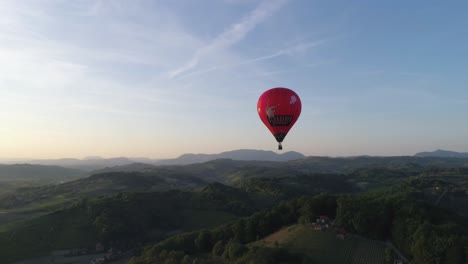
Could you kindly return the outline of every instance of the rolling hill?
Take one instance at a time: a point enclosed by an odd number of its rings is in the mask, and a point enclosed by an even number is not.
[[[255,150],[247,149],[236,150],[223,152],[218,154],[184,154],[174,159],[167,159],[158,161],[156,164],[163,165],[182,165],[187,164],[200,163],[218,159],[230,159],[234,160],[255,161],[287,161],[301,159],[305,157],[303,154],[297,152],[291,151],[280,154],[278,154],[272,151]]]
[[[450,151],[444,150],[439,150],[441,149],[430,152],[420,152],[415,154],[414,156],[417,157],[430,157],[449,158],[468,158],[468,153]]]
[[[211,229],[176,235],[156,244],[146,247],[140,256],[133,258],[130,263],[135,264],[175,262],[173,263],[224,263],[229,264],[248,263],[393,263],[393,259],[402,259],[401,253],[394,250],[396,246],[411,263],[464,263],[467,249],[468,233],[465,219],[420,201],[411,198],[420,194],[418,189],[408,189],[404,185],[378,192],[371,192],[354,195],[334,195],[322,194],[314,196],[306,196],[280,203],[270,209],[258,212],[253,215]],[[326,227],[316,220],[326,216],[332,219]],[[345,234],[339,240],[337,234]],[[320,231],[314,229],[320,224]]]
[[[144,242],[161,240],[169,235],[223,224],[253,211],[253,204],[245,195],[241,195],[239,191],[226,186],[211,186],[196,192],[171,191],[167,192],[139,193],[122,193],[114,196],[83,199],[62,210],[5,226],[0,226],[0,258],[3,263],[9,263],[13,261],[35,256],[48,255],[53,249],[81,248],[90,245],[94,245],[98,242],[109,243],[119,241],[122,247],[134,246]],[[223,195],[229,197],[228,204],[224,200]]]
[[[71,158],[57,159],[45,159],[27,160],[23,162],[25,163],[45,165],[53,165],[82,170],[90,171],[107,167],[127,165],[135,162],[125,157],[111,158],[106,158],[93,157],[85,159],[75,159]]]
[[[314,157],[309,157],[303,159],[285,162],[259,161],[241,161],[225,159],[220,159],[207,162],[184,165],[171,165],[157,166],[149,164],[137,163],[98,170],[90,177],[68,182],[58,185],[54,184],[34,187],[19,188],[16,192],[0,197],[0,208],[11,208],[28,205],[32,203],[42,203],[59,196],[69,202],[84,197],[91,197],[99,195],[106,195],[121,192],[142,192],[163,191],[173,189],[191,189],[204,186],[209,183],[218,182],[229,185],[241,185],[252,178],[249,184],[258,183],[256,188],[262,189],[271,188],[272,192],[282,193],[286,195],[282,190],[271,187],[271,182],[276,186],[280,183],[290,184],[288,190],[301,193],[301,188],[293,189],[301,185],[296,180],[288,182],[288,178],[306,179],[312,175],[311,179],[318,179],[319,174],[325,174],[320,181],[307,183],[303,186],[310,185],[311,190],[320,190],[328,192],[341,192],[350,190],[349,186],[358,187],[363,191],[398,184],[412,177],[420,175],[430,175],[451,174],[466,175],[466,171],[451,169],[465,166],[467,159],[402,157],[377,158],[373,157],[339,158]]]
[[[104,239],[132,241],[136,243],[156,241],[174,232],[187,231],[220,224],[238,217],[258,213],[236,226],[229,226],[229,232],[222,228],[208,231],[216,235],[220,229],[227,236],[240,228],[246,231],[238,238],[249,248],[247,244],[275,232],[281,227],[301,222],[325,211],[335,215],[337,197],[345,197],[349,206],[341,207],[340,211],[350,215],[353,221],[343,222],[351,231],[375,237],[371,228],[375,227],[359,217],[364,215],[378,222],[382,219],[392,219],[385,216],[388,209],[382,209],[376,199],[382,196],[389,198],[381,200],[397,213],[403,205],[410,213],[413,207],[423,209],[430,205],[432,211],[441,210],[437,215],[447,216],[454,221],[466,215],[457,213],[466,206],[466,192],[468,169],[465,159],[410,157],[363,157],[343,158],[309,157],[302,159],[284,162],[264,161],[244,161],[224,159],[186,165],[156,165],[137,163],[100,170],[88,177],[64,183],[22,188],[6,195],[0,195],[0,243],[15,242],[2,248],[9,248],[9,258],[16,259],[23,257],[14,248],[34,247],[29,256],[46,254],[53,249],[74,247],[78,245],[89,245]],[[283,254],[274,248],[260,247],[259,252],[249,249],[246,259],[263,254]],[[194,236],[190,233],[169,239],[167,243],[178,243]],[[329,195],[313,197],[309,207],[297,206],[310,198],[300,198],[322,193]],[[48,245],[35,238],[32,242],[26,239],[26,234],[54,242]],[[296,255],[303,255],[291,244],[287,251]],[[152,226],[158,219],[163,219],[167,226]],[[351,257],[360,255],[353,249],[345,257]],[[400,246],[411,252],[404,243],[398,240]],[[135,223],[145,223],[142,231]],[[259,234],[246,235],[258,229]],[[353,198],[368,193],[369,197]],[[383,233],[377,233],[380,240],[384,238]],[[374,257],[381,258],[381,249]],[[364,210],[358,214],[351,213],[357,210]],[[52,232],[47,223],[57,230]],[[99,233],[103,230],[112,230],[107,233]],[[223,256],[224,263],[237,263],[227,261]],[[349,213],[342,209],[350,207]],[[290,206],[283,205],[290,200]],[[317,210],[309,215],[311,209]],[[176,227],[169,224],[181,224]]]
[[[16,189],[24,187],[32,187],[50,184],[57,184],[75,180],[89,175],[84,171],[56,166],[33,165],[29,164],[14,164],[8,165],[0,164],[0,195],[7,193],[12,192]]]
[[[13,159],[3,160],[4,163],[11,164],[17,163],[45,165],[52,165],[88,171],[94,171],[114,167],[130,165],[135,163],[142,164],[171,165],[182,165],[205,162],[218,159],[246,160],[255,161],[286,161],[300,159],[305,157],[303,154],[291,151],[280,154],[270,151],[246,149],[239,150],[228,151],[217,154],[185,154],[173,159],[159,159],[122,157],[112,158],[104,158],[92,156],[82,159],[71,158],[55,159]]]
[[[59,182],[66,180],[74,179],[88,175],[84,171],[56,166],[33,165],[29,164],[16,164],[8,165],[0,164],[0,181],[34,180],[55,181]]]
[[[370,240],[357,236],[348,235],[345,239],[338,239],[335,231],[315,231],[311,225],[304,225],[296,224],[291,226],[285,227],[259,241],[252,243],[249,247],[271,247],[280,246],[286,249],[296,255],[304,256],[307,261],[311,263],[347,263],[351,264],[370,263],[385,263],[385,250],[387,247],[384,242]]]

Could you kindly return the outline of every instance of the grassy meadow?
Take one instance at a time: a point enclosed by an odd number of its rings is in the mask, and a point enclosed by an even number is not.
[[[347,264],[357,264],[361,263],[372,264],[372,263],[379,264],[385,263],[385,250],[386,246],[382,242],[365,239],[354,235],[347,235],[344,240],[337,238],[335,232],[331,231],[320,231],[314,230],[311,226],[298,224],[284,228],[259,241],[253,243],[249,246],[284,247],[291,253],[299,255],[306,256],[310,263]]]

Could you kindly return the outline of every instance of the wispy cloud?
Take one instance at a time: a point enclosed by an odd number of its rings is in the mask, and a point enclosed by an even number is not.
[[[229,68],[233,68],[246,65],[277,58],[283,56],[292,56],[299,53],[305,52],[309,49],[321,45],[327,41],[327,39],[323,39],[321,40],[313,41],[296,44],[276,51],[272,53],[253,58],[243,60],[243,61],[231,64],[218,65],[207,68],[194,71],[184,74],[179,76],[179,78],[185,78],[195,76],[212,72],[218,70]],[[310,65],[306,67],[311,67]],[[315,64],[312,66],[316,66]]]
[[[276,75],[280,74],[287,73],[295,72],[303,70],[307,70],[311,68],[311,66],[303,65],[303,66],[291,68],[284,69],[271,71],[264,72],[259,74],[259,76],[269,76]]]
[[[248,60],[243,62],[242,64],[247,64],[251,63],[270,59],[285,55],[293,55],[297,53],[304,52],[313,47],[315,47],[324,44],[329,39],[323,39],[319,40],[313,41],[298,43],[300,44],[293,45],[280,50],[268,55],[266,55]]]
[[[13,98],[20,98],[27,103],[39,100],[53,104],[59,101],[76,102],[85,101],[97,97],[103,98],[97,105],[112,101],[106,98],[117,98],[121,93],[138,94],[139,86],[135,84],[132,70],[142,68],[151,73],[151,77],[163,73],[162,67],[166,67],[182,56],[179,51],[185,45],[198,46],[198,40],[169,22],[153,25],[149,22],[137,23],[113,15],[114,10],[119,7],[108,6],[115,1],[106,1],[73,3],[48,1],[39,3],[13,2],[0,2],[0,13],[5,14],[0,17],[0,90],[5,100],[5,92],[9,90],[8,97],[9,101],[14,102]],[[64,27],[74,33],[65,32],[61,26],[57,27],[55,21],[60,21],[63,9],[74,17],[63,21]],[[1,104],[0,110],[17,111],[12,105]],[[90,8],[98,17],[89,19],[87,12],[81,12]],[[28,106],[31,114],[34,114],[35,103]],[[135,4],[133,8],[144,9],[144,4]],[[105,92],[106,96],[97,94],[94,91]],[[125,85],[131,77],[132,86]],[[120,70],[120,74],[115,74],[115,70]],[[163,95],[161,101],[168,96]],[[132,100],[131,96],[124,99]]]
[[[173,78],[183,74],[195,68],[205,56],[216,51],[225,49],[243,40],[248,33],[255,29],[255,27],[263,22],[281,8],[288,1],[284,0],[265,0],[260,3],[253,11],[236,23],[231,25],[231,26],[219,35],[209,44],[197,50],[190,60],[189,60],[180,67],[169,72],[168,77]]]
[[[135,111],[118,108],[103,106],[92,104],[73,104],[66,107],[70,109],[75,109],[87,111],[91,113],[104,113],[120,115],[141,116],[146,117],[154,115],[154,113],[148,112],[139,111]]]

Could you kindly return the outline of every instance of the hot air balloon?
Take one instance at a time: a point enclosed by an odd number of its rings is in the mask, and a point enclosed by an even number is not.
[[[282,150],[282,143],[287,134],[299,117],[301,112],[301,101],[298,95],[293,91],[287,88],[277,87],[265,91],[260,97],[257,104],[257,110],[261,120],[274,136],[278,143],[278,149]]]

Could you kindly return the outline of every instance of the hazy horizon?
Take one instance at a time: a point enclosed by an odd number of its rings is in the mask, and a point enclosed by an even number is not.
[[[233,0],[178,1],[24,1],[4,1],[0,4],[0,159],[33,159],[82,158],[87,156],[173,158],[186,153],[216,153],[236,149],[259,149],[276,151],[277,143],[257,116],[256,103],[262,92],[273,87],[289,87],[301,97],[303,107],[301,116],[284,141],[284,151],[296,151],[308,156],[354,156],[358,155],[389,156],[413,155],[418,152],[445,149],[463,152],[468,148],[468,98],[468,51],[468,17],[466,13],[468,2],[406,1],[359,1],[351,3],[341,1]]]
[[[293,150],[280,151],[264,149],[234,149],[230,150],[226,150],[219,152],[213,153],[193,152],[181,153],[175,156],[158,157],[138,156],[130,156],[126,155],[114,156],[86,156],[80,157],[76,156],[72,157],[71,156],[63,157],[48,157],[44,158],[26,157],[0,157],[0,163],[5,161],[12,162],[18,161],[39,160],[69,159],[89,160],[96,159],[108,159],[117,158],[140,159],[152,159],[157,160],[172,159],[177,158],[185,154],[203,154],[212,155],[219,154],[225,152],[244,150],[267,151],[271,151],[277,154],[282,154],[291,151],[298,152]],[[374,155],[365,153],[353,155],[309,155],[305,153],[299,152],[300,153],[307,157],[309,156],[338,158],[345,157],[361,156],[382,157],[408,156],[412,156],[418,153],[422,152],[445,151],[452,151],[454,150],[433,149],[435,150],[423,150],[413,153],[404,154],[398,155]],[[465,151],[455,151],[461,153],[468,153]]]

